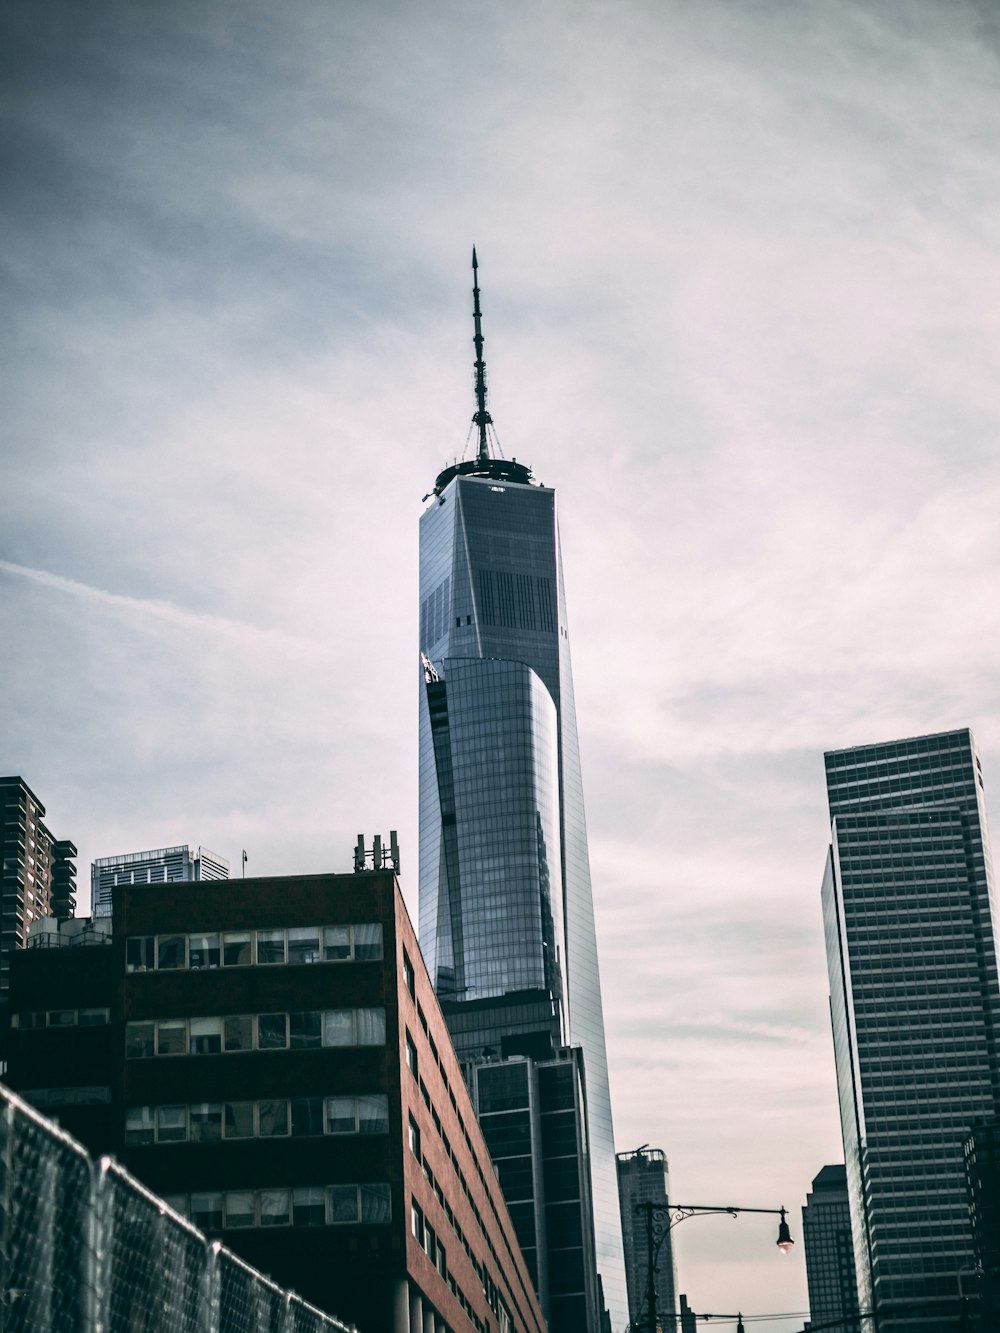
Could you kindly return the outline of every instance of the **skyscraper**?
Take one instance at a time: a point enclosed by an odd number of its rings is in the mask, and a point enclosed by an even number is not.
[[[858,1300],[846,1172],[842,1164],[824,1166],[812,1182],[812,1189],[802,1210],[802,1231],[809,1295],[810,1325],[825,1325],[841,1319],[845,1330],[857,1328]]]
[[[216,880],[229,878],[230,861],[200,846],[195,852],[188,844],[99,858],[91,863],[91,910],[95,917],[111,915],[113,889],[119,885],[166,883],[188,880]]]
[[[649,1249],[645,1220],[635,1205],[648,1202],[664,1206],[668,1203],[668,1166],[663,1150],[648,1147],[617,1155],[617,1165],[630,1319],[633,1328],[648,1327],[648,1295]],[[654,1249],[654,1262],[657,1322],[666,1330],[675,1329],[677,1320],[676,1275],[670,1229],[666,1227],[661,1230],[658,1252]]]
[[[582,1048],[598,1271],[615,1328],[625,1326],[627,1311],[604,1030],[570,658],[569,636],[554,491],[535,483],[529,466],[499,457],[488,411],[476,259],[473,253],[478,454],[439,473],[420,527],[420,647],[424,662],[420,728],[420,930],[422,947],[459,1053],[468,1059],[522,1056],[543,1060],[562,1045]]]
[[[928,1333],[957,1312],[960,1274],[974,1264],[963,1147],[971,1123],[996,1113],[1000,1096],[1000,997],[990,897],[992,876],[981,766],[970,731],[958,731],[831,752],[825,756],[832,838],[822,890],[839,1095],[861,1311],[876,1308],[880,1333]]]

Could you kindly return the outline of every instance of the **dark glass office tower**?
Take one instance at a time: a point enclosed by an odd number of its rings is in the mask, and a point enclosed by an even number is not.
[[[662,1149],[646,1147],[617,1155],[618,1180],[631,1325],[633,1329],[648,1329],[648,1292],[649,1258],[646,1219],[636,1205],[649,1202],[665,1207],[668,1203],[668,1165]],[[657,1324],[672,1333],[678,1321],[676,1293],[677,1281],[670,1229],[662,1233],[654,1255]]]
[[[832,830],[823,893],[836,1062],[861,1311],[877,1310],[879,1333],[931,1333],[957,1318],[961,1276],[975,1262],[962,1149],[972,1122],[995,1114],[1000,1100],[1000,1004],[991,902],[992,875],[981,768],[970,731],[959,731],[827,753],[825,762]]]
[[[543,1061],[564,1045],[582,1048],[598,1269],[615,1329],[628,1321],[599,975],[555,493],[535,483],[528,466],[498,457],[487,412],[478,287],[474,288],[478,449],[477,458],[449,466],[438,477],[420,528],[420,648],[424,658],[420,732],[420,941],[460,1055],[469,1060],[526,1056]]]
[[[812,1182],[812,1189],[802,1210],[802,1237],[806,1263],[809,1298],[810,1320],[806,1327],[825,1327],[839,1320],[846,1331],[858,1328],[858,1300],[846,1173],[844,1164],[825,1165]]]

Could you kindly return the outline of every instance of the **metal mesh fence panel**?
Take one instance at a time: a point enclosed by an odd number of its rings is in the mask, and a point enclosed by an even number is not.
[[[0,1085],[0,1330],[4,1333],[356,1333],[346,1325],[287,1292],[186,1221],[109,1158],[94,1164],[80,1144]]]

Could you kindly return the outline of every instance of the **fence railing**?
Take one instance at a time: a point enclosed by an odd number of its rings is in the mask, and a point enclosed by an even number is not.
[[[353,1329],[276,1285],[218,1242],[211,1241],[108,1156],[94,1162],[78,1142],[0,1084],[0,1333],[354,1333]]]

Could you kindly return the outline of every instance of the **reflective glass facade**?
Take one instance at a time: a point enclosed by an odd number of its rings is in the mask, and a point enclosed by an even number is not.
[[[998,1036],[1000,1012],[992,905],[992,877],[981,770],[969,730],[827,753],[825,757],[832,835],[823,892],[835,1051],[861,1310],[877,1309],[882,1333],[926,1333],[957,1308],[959,1273],[974,1262],[962,1147],[972,1121],[993,1114],[1000,1103]]]
[[[824,1166],[812,1182],[812,1189],[802,1210],[802,1235],[807,1271],[810,1319],[806,1327],[824,1326],[840,1319],[845,1328],[857,1328],[858,1306],[850,1211],[845,1166],[838,1164]]]
[[[628,1318],[601,998],[565,602],[553,490],[502,476],[456,474],[441,487],[421,519],[420,648],[432,665],[421,691],[420,778],[420,931],[422,948],[441,1000],[472,1006],[521,991],[553,996],[563,1039],[583,1048],[598,1265],[614,1328],[624,1327]],[[504,1028],[497,1026],[492,1044],[498,1044]]]

